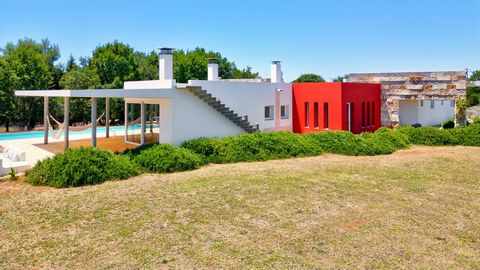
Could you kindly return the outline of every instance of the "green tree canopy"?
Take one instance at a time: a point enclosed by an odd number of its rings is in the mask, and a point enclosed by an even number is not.
[[[14,96],[14,90],[19,89],[52,89],[57,88],[62,73],[60,68],[54,64],[60,57],[58,46],[52,44],[46,39],[38,43],[30,39],[21,39],[15,44],[10,42],[1,50],[3,54],[0,59],[0,82],[2,109],[2,113],[0,113],[0,120],[8,127],[11,122],[16,121],[21,125],[31,128],[42,118],[42,112],[43,108],[42,99],[30,97],[18,98]]]
[[[88,67],[93,70],[95,74],[97,74],[104,88],[123,88],[123,81],[136,80],[138,77],[138,66],[134,56],[134,50],[129,45],[116,41],[98,47],[94,50],[91,59],[89,60]]]
[[[296,80],[292,81],[298,83],[305,82],[325,82],[325,81],[321,75],[319,75],[310,73],[308,74],[304,74],[300,75]]]
[[[480,70],[475,70],[477,71],[473,71],[471,76],[469,77],[469,81],[480,81]]]

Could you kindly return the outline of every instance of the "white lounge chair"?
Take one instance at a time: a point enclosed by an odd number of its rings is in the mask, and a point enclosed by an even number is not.
[[[8,146],[4,148],[2,153],[0,153],[0,176],[5,175],[13,169],[17,172],[23,172],[32,166],[26,160],[26,152],[11,146]]]

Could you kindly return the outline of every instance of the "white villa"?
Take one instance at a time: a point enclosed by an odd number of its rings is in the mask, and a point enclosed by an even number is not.
[[[292,130],[292,118],[289,111],[292,106],[292,84],[283,82],[280,61],[273,61],[271,65],[271,81],[251,80],[221,80],[218,76],[218,65],[215,59],[209,59],[208,70],[208,80],[191,80],[185,84],[177,83],[173,77],[173,57],[171,48],[161,48],[159,60],[159,80],[145,81],[129,81],[124,83],[124,89],[54,90],[24,90],[14,92],[18,96],[31,96],[44,97],[44,144],[48,143],[49,120],[48,103],[49,97],[64,97],[64,147],[68,149],[69,139],[69,106],[69,97],[80,97],[91,98],[92,106],[91,114],[92,146],[96,146],[97,136],[96,124],[98,115],[96,103],[98,98],[106,98],[106,137],[109,137],[109,98],[125,98],[125,142],[138,145],[155,141],[177,145],[187,140],[199,137],[225,136],[257,131]]]

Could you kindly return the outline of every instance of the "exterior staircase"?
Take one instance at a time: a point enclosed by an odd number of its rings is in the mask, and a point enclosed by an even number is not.
[[[258,128],[255,126],[250,124],[246,116],[240,116],[231,109],[224,104],[218,99],[211,94],[204,90],[200,87],[187,87],[193,94],[215,109],[245,131],[251,133],[258,131]]]

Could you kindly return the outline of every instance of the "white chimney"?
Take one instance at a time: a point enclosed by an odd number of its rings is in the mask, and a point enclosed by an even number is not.
[[[280,61],[272,61],[271,68],[271,83],[282,83],[283,81],[281,67]]]
[[[160,48],[159,65],[159,80],[173,80],[173,57],[172,53],[174,49],[172,48]]]
[[[211,81],[217,81],[218,79],[218,66],[217,59],[215,58],[208,58],[209,63],[208,66],[208,80]]]

